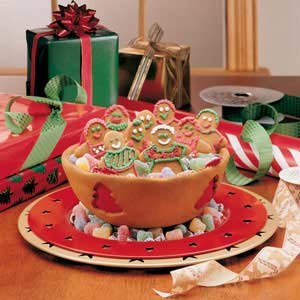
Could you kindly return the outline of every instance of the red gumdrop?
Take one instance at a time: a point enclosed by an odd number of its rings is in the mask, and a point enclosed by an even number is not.
[[[127,237],[128,239],[130,235],[130,232],[128,226],[124,225],[121,225],[118,229],[117,237],[119,241],[127,241]]]

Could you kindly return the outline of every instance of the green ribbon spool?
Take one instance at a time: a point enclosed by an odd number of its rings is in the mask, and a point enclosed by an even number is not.
[[[85,91],[77,81],[66,75],[60,75],[52,78],[45,87],[45,94],[49,98],[29,96],[25,98],[36,102],[46,104],[51,108],[51,112],[42,127],[41,132],[37,140],[30,153],[23,164],[21,170],[26,169],[47,159],[53,150],[60,138],[66,126],[66,122],[61,115],[63,107],[63,103],[61,102],[60,95],[65,87],[72,85],[76,87],[76,96],[73,102],[82,104],[86,103],[87,96]],[[32,121],[33,117],[26,113],[14,112],[10,111],[12,104],[22,96],[18,96],[11,99],[7,104],[5,108],[4,114],[6,126],[7,126],[13,134],[21,134]]]

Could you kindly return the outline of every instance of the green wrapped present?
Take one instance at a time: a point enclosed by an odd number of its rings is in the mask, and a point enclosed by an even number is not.
[[[54,22],[49,25],[50,28],[27,30],[26,35],[28,49],[27,82],[27,95],[44,96],[44,88],[49,79],[57,75],[67,75],[79,82],[86,89],[88,96],[88,104],[103,106],[109,106],[117,102],[118,90],[118,35],[102,26],[96,26],[99,20],[94,16],[95,10],[86,9],[85,5],[79,6],[73,1],[68,7],[60,6],[60,11],[53,12]],[[70,88],[64,91],[62,98],[64,100],[73,99],[75,91]],[[81,19],[76,21],[76,18],[72,18],[73,15]]]

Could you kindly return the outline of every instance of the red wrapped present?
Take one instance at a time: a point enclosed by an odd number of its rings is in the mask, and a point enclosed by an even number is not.
[[[1,211],[35,196],[51,189],[63,183],[67,180],[61,164],[61,160],[59,156],[58,158],[51,159],[41,164],[35,166],[17,174],[0,180],[0,211]]]
[[[221,121],[219,127],[219,131],[227,138],[229,151],[233,154],[236,165],[244,169],[255,171],[258,169],[259,161],[258,153],[254,145],[243,141],[240,137],[243,127],[242,125],[233,122],[225,121]],[[279,134],[273,133],[270,137],[272,145],[272,151],[273,157],[272,164],[267,174],[273,176],[277,177],[280,171],[289,167],[300,166],[300,139]]]
[[[25,98],[18,98],[12,105],[10,109],[11,113],[26,113],[32,117],[32,121],[21,134],[14,134],[6,127],[5,118],[5,114],[0,114],[0,179],[16,174],[23,170],[31,167],[42,162],[61,155],[64,150],[71,145],[79,142],[83,127],[89,119],[96,117],[102,117],[105,109],[100,107],[94,107],[82,104],[66,103],[62,103],[62,109],[60,116],[64,121],[64,127],[59,139],[55,144],[51,145],[52,132],[46,127],[46,133],[40,143],[42,146],[41,150],[37,152],[35,146],[42,133],[46,120],[49,120],[49,116],[51,112],[51,105],[41,103],[37,103]],[[4,94],[0,94],[0,111],[5,111],[7,104],[14,96]],[[28,157],[35,158],[29,160]],[[52,150],[50,146],[54,146]]]

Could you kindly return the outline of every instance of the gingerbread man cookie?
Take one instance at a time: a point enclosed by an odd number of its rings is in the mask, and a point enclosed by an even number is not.
[[[178,129],[176,133],[175,138],[176,142],[181,143],[187,146],[189,150],[192,154],[196,155],[197,152],[204,153],[208,153],[212,152],[212,148],[209,144],[199,138],[199,131],[197,127],[197,123],[194,117],[190,116],[188,116],[183,118],[178,122]]]
[[[104,137],[104,144],[106,151],[105,155],[101,159],[99,163],[99,168],[105,168],[110,169],[118,174],[127,175],[125,174],[134,173],[133,169],[134,167],[134,162],[137,157],[137,153],[135,149],[127,146],[125,146],[125,139],[123,133],[115,131],[111,131],[106,133]]]
[[[85,142],[78,147],[74,152],[75,156],[78,157],[82,157],[85,153],[89,153],[90,154],[95,158],[99,159],[100,158],[104,155],[105,151],[104,145],[103,141],[105,133],[107,132],[107,128],[105,123],[103,119],[98,118],[94,118],[90,120],[89,120],[85,126],[83,132],[83,136],[85,140]]]
[[[144,110],[137,113],[137,117],[136,118],[141,120],[143,122],[145,129],[145,134],[147,139],[150,139],[151,131],[154,126],[156,126],[156,121],[155,117],[151,111],[147,110]]]
[[[175,173],[181,172],[185,170],[185,166],[181,160],[185,155],[187,151],[187,147],[185,145],[177,143],[174,140],[175,136],[174,135],[175,132],[174,127],[165,124],[161,124],[154,127],[151,132],[151,138],[152,144],[141,153],[140,157],[141,161],[150,163],[152,172],[160,172],[163,168],[168,167]]]
[[[155,117],[158,124],[166,124],[175,128],[177,127],[178,120],[175,117],[175,113],[176,109],[173,103],[170,101],[166,99],[162,99],[157,102],[154,107],[154,111],[153,112]]]
[[[211,145],[217,153],[218,153],[221,148],[226,147],[227,143],[227,141],[225,138],[217,129],[219,121],[219,116],[214,110],[207,108],[202,110],[198,113],[196,117],[199,128],[199,132],[200,138]]]
[[[127,146],[135,148],[138,152],[139,153],[149,146],[149,142],[146,140],[145,133],[145,128],[143,122],[139,119],[134,119],[126,131],[126,134]]]
[[[104,117],[104,119],[108,128],[115,131],[121,131],[125,130],[128,126],[129,120],[129,114],[125,107],[121,105],[112,105],[112,106],[108,108],[105,112]]]

